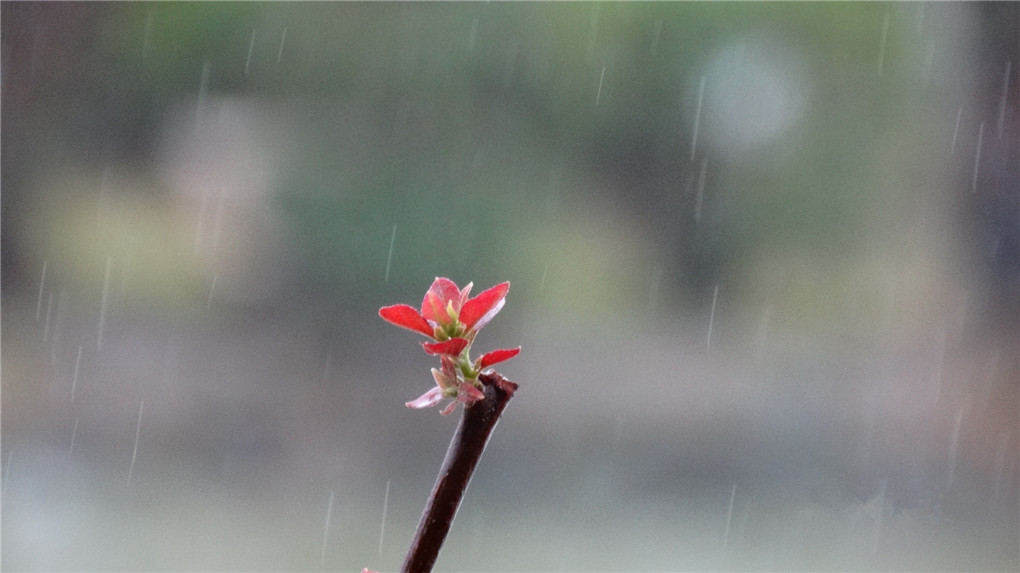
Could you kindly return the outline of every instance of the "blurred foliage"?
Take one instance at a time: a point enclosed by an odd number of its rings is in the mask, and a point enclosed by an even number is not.
[[[33,73],[88,79],[84,88],[60,79],[42,102],[14,100],[13,109],[27,113],[8,135],[37,137],[45,116],[60,108],[63,155],[100,164],[128,160],[147,164],[159,145],[167,108],[213,98],[253,98],[290,123],[273,202],[286,219],[299,263],[291,284],[328,304],[373,297],[378,289],[416,293],[436,274],[487,284],[510,277],[533,302],[575,312],[708,306],[716,284],[756,305],[795,295],[797,289],[771,287],[760,261],[797,259],[862,265],[877,241],[897,241],[904,213],[915,207],[911,167],[932,157],[931,135],[947,127],[929,118],[945,116],[947,78],[931,72],[923,30],[931,7],[875,4],[583,3],[532,4],[288,3],[126,3],[78,6],[66,12],[25,5],[4,5],[5,14],[38,31],[24,42],[49,48],[56,40],[42,31],[77,25],[83,51],[69,54],[61,69]],[[807,102],[792,129],[741,157],[726,156],[706,145],[690,156],[700,78],[719,49],[757,39],[779,42],[805,62]],[[5,146],[5,172],[36,181],[54,153],[41,153],[12,165]],[[5,204],[39,187],[5,184]],[[704,197],[695,197],[702,160],[706,161]],[[5,47],[22,75],[25,54]],[[832,277],[824,294],[840,288],[841,278]],[[760,86],[745,85],[752,103]]]

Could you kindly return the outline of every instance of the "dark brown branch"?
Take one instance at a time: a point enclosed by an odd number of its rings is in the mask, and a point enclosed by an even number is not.
[[[519,386],[494,372],[480,375],[479,379],[483,386],[484,399],[465,408],[461,421],[452,439],[437,479],[402,568],[403,573],[422,573],[431,571],[452,524],[475,467],[483,452],[500,416]]]

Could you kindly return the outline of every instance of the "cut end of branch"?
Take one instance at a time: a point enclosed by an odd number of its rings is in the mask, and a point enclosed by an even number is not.
[[[514,394],[519,387],[517,383],[512,382],[496,372],[489,372],[479,375],[479,381],[486,387],[491,387],[506,395],[505,399],[508,400],[513,397]]]

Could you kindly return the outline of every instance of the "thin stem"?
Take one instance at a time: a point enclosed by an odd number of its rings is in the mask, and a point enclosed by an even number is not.
[[[517,389],[518,385],[493,372],[479,375],[485,398],[465,408],[461,421],[453,437],[407,556],[401,570],[405,573],[422,573],[431,571],[452,524],[475,467],[502,413]]]

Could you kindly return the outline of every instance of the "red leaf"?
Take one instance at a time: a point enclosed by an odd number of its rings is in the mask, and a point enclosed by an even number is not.
[[[465,338],[453,338],[446,341],[434,343],[423,343],[424,351],[431,355],[449,355],[458,356],[469,343]]]
[[[449,316],[446,309],[449,301],[453,301],[455,311],[460,309],[460,290],[454,282],[444,277],[437,277],[426,293],[422,303],[421,315],[428,320],[441,324],[447,324],[452,320]]]
[[[421,333],[431,338],[435,338],[433,329],[426,320],[417,310],[410,306],[405,304],[399,304],[380,308],[379,313],[380,317],[393,324],[400,327]]]
[[[482,356],[479,360],[479,370],[486,368],[492,365],[509,359],[517,355],[521,351],[521,346],[513,349],[501,349],[492,351]]]
[[[485,325],[503,306],[510,284],[509,282],[504,282],[484,291],[475,297],[467,301],[460,310],[459,320],[464,324],[466,329],[470,329],[477,324],[477,330]]]

